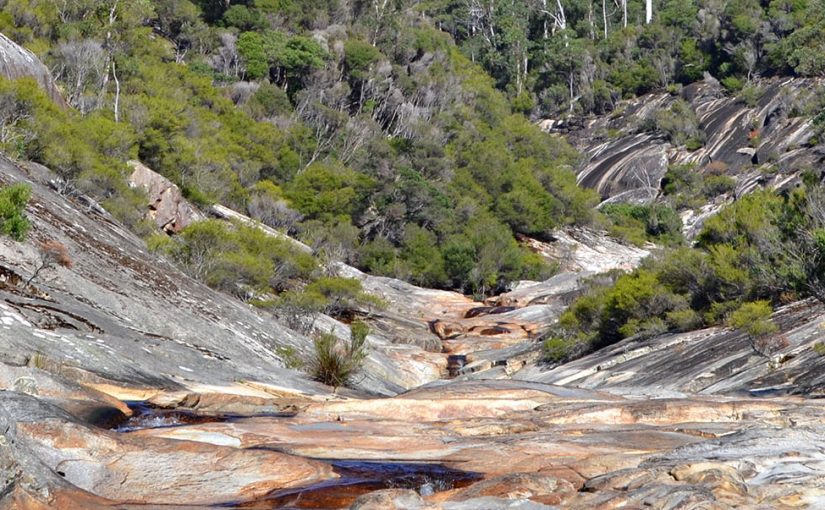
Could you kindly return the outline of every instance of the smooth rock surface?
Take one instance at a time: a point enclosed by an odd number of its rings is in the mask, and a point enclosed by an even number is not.
[[[809,119],[792,116],[792,105],[798,96],[803,96],[820,82],[814,79],[790,78],[761,81],[762,93],[756,105],[751,108],[735,97],[727,96],[718,81],[707,76],[704,81],[685,86],[679,95],[657,92],[622,102],[619,107],[621,115],[603,116],[585,120],[582,127],[568,126],[563,123],[544,121],[540,124],[546,130],[564,134],[586,157],[578,172],[578,182],[582,185],[597,190],[603,198],[618,197],[633,201],[651,201],[657,196],[660,182],[670,164],[692,164],[700,171],[706,171],[711,164],[748,185],[737,189],[738,195],[762,184],[775,188],[789,186],[799,169],[814,167],[824,159],[821,151],[805,148],[813,134]],[[653,117],[656,112],[667,111],[672,103],[680,98],[686,101],[697,117],[700,129],[707,138],[703,146],[693,151],[671,145],[661,133],[642,132],[639,127],[644,119]],[[766,174],[760,174],[759,166],[767,164],[773,169]],[[752,147],[752,139],[758,139],[758,146]]]
[[[20,46],[0,32],[0,75],[8,79],[15,79],[29,77],[34,79],[56,104],[64,108],[68,108],[66,101],[62,96],[48,68],[33,54],[28,50]]]

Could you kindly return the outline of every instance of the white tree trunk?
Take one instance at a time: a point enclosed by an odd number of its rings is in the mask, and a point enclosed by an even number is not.
[[[627,0],[621,0],[622,9],[623,15],[623,28],[627,28]]]
[[[119,114],[120,92],[120,84],[119,80],[117,76],[115,60],[112,60],[112,74],[115,82],[116,90],[114,102],[114,119],[117,124],[119,121]]]
[[[606,0],[602,0],[603,19],[604,37],[606,40],[608,37],[608,26],[607,22],[606,5]]]
[[[646,24],[650,24],[652,20],[653,15],[653,11],[652,0],[646,0]]]

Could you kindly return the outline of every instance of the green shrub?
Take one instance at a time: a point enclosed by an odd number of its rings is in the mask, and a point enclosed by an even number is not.
[[[17,241],[23,241],[26,237],[31,227],[30,223],[25,214],[25,209],[31,195],[31,188],[27,184],[21,183],[17,183],[6,187],[0,188],[0,233],[8,236]]]
[[[772,308],[769,302],[765,300],[761,300],[743,304],[729,316],[727,323],[730,327],[744,331],[752,338],[757,338],[778,332],[778,327],[771,320]]]
[[[692,136],[685,141],[685,148],[689,151],[695,151],[703,147],[704,143],[701,138],[696,136]]]
[[[655,112],[653,119],[654,123],[656,129],[665,133],[670,141],[675,145],[681,145],[685,144],[690,140],[694,140],[693,145],[697,142],[701,143],[704,137],[704,133],[699,128],[699,121],[689,103],[682,99],[676,99],[668,109],[661,109]]]
[[[759,86],[753,85],[747,85],[742,88],[739,94],[739,98],[748,106],[752,108],[756,107],[764,92]]]
[[[703,180],[702,193],[706,198],[714,198],[724,194],[734,192],[736,185],[736,180],[730,176],[724,175],[706,175]]]
[[[206,220],[191,224],[182,230],[176,238],[164,239],[158,235],[150,237],[146,244],[154,251],[160,251],[182,266],[188,273],[215,288],[246,298],[251,294],[284,291],[291,281],[309,280],[317,265],[314,257],[298,249],[288,241],[271,236],[256,227],[237,225],[218,220]]]
[[[564,361],[568,358],[573,351],[575,346],[575,341],[559,337],[552,337],[544,341],[543,347],[545,360],[556,363]]]
[[[702,317],[697,311],[690,309],[684,309],[668,312],[666,315],[666,321],[672,330],[679,332],[684,332],[694,330],[700,328],[703,324]]]
[[[382,58],[382,52],[367,42],[356,39],[348,39],[344,45],[344,51],[345,55],[344,60],[347,69],[353,77],[360,79],[367,77],[370,66]]]
[[[722,79],[721,83],[725,89],[729,92],[734,93],[738,92],[742,90],[745,84],[739,77],[733,76],[729,76]]]
[[[322,311],[328,315],[337,316],[344,312],[362,308],[373,309],[381,309],[386,305],[382,300],[364,291],[360,281],[352,278],[334,277],[320,277],[305,287],[303,292],[315,303],[322,303]]]
[[[612,220],[611,233],[641,247],[647,241],[651,241],[666,244],[674,244],[680,242],[682,238],[681,233],[682,224],[680,216],[672,208],[665,204],[638,205],[638,204],[617,203],[604,205],[600,210]]]
[[[356,322],[351,325],[349,342],[342,342],[332,333],[324,333],[317,336],[314,341],[314,349],[311,357],[307,365],[310,373],[315,379],[324,384],[337,388],[349,384],[362,365],[368,354],[366,339],[370,329],[365,323]]]

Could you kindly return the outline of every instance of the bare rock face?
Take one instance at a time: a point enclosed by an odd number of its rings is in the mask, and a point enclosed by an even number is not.
[[[586,121],[583,126],[568,126],[563,123],[547,121],[540,123],[545,130],[562,133],[585,155],[585,161],[578,173],[578,182],[582,185],[597,190],[604,199],[612,198],[633,201],[650,201],[658,195],[659,184],[670,164],[693,164],[699,172],[712,169],[738,178],[737,195],[761,185],[779,188],[793,183],[797,169],[815,167],[822,159],[820,152],[805,149],[813,133],[809,121],[804,117],[794,115],[794,102],[804,100],[808,90],[817,84],[816,80],[796,78],[760,82],[762,93],[755,105],[750,106],[738,98],[726,95],[716,80],[709,79],[686,86],[679,95],[655,93],[624,102],[620,106],[622,114],[600,117]],[[674,146],[663,133],[648,130],[643,119],[653,119],[656,113],[669,111],[673,103],[681,98],[686,101],[698,120],[698,127],[707,139],[697,150]],[[762,173],[760,166],[770,170]]]
[[[645,340],[628,339],[583,358],[555,368],[544,368],[535,365],[526,368],[515,377],[533,381],[623,392],[637,393],[647,388],[656,388],[650,392],[677,394],[745,394],[754,395],[821,392],[825,382],[825,359],[813,347],[821,341],[825,314],[822,306],[811,301],[804,301],[786,307],[776,312],[773,319],[782,329],[775,337],[776,349],[766,354],[758,352],[748,334],[719,327],[678,334],[669,334]]]
[[[52,99],[55,103],[64,108],[69,108],[58,89],[48,69],[34,54],[18,45],[0,32],[0,74],[6,78],[13,79],[28,77],[34,78]]]
[[[129,178],[129,182],[131,186],[143,189],[149,197],[150,201],[148,208],[147,217],[161,229],[170,234],[176,234],[188,225],[199,220],[205,219],[205,216],[201,213],[184,198],[179,188],[169,180],[137,161],[129,161],[133,171]]]
[[[649,249],[643,249],[621,243],[603,233],[583,228],[572,228],[553,232],[553,240],[549,243],[523,237],[522,242],[528,247],[552,263],[557,263],[562,272],[582,272],[601,273],[616,269],[628,271],[638,266],[644,258],[651,254]]]
[[[413,490],[407,489],[385,489],[387,490],[375,491],[361,496],[350,506],[350,510],[433,510],[434,507],[427,505],[418,493]]]
[[[692,395],[675,398],[625,398],[608,393],[524,382],[487,380],[435,384],[395,398],[314,403],[293,417],[277,420],[263,417],[134,432],[138,436],[218,444],[234,443],[243,449],[276,444],[280,450],[294,455],[402,465],[439,467],[411,490],[380,491],[357,499],[352,508],[425,508],[434,510],[528,508],[659,508],[783,508],[794,505],[816,505],[825,492],[821,448],[823,410],[815,402],[784,398],[737,398]],[[397,487],[403,478],[386,480],[386,488]],[[321,488],[305,488],[307,501]],[[455,470],[448,479],[444,468]]]
[[[214,505],[260,498],[274,490],[325,480],[334,476],[330,467],[323,463],[263,450],[249,451],[227,447],[144,438],[138,439],[90,427],[77,421],[69,415],[30,396],[3,391],[0,400],[0,425],[4,431],[2,448],[12,450],[18,466],[30,471],[46,473],[39,495],[50,502],[52,486],[63,487],[67,484],[104,500],[148,504]],[[18,479],[11,483],[11,490],[22,482]],[[59,476],[61,483],[54,483]]]

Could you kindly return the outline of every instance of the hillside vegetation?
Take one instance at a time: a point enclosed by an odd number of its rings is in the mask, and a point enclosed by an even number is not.
[[[7,154],[44,163],[64,179],[67,192],[76,189],[92,195],[121,220],[147,237],[152,230],[142,219],[145,198],[126,184],[127,160],[138,158],[180,186],[189,200],[201,205],[220,202],[304,240],[320,259],[343,260],[375,274],[401,278],[423,286],[455,289],[480,296],[498,292],[513,280],[546,278],[554,269],[515,241],[518,234],[543,239],[560,226],[597,224],[639,245],[650,240],[673,247],[634,273],[595,287],[563,317],[561,330],[553,339],[560,359],[585,346],[599,346],[629,335],[717,323],[744,302],[768,299],[775,304],[808,294],[818,295],[821,241],[817,183],[792,196],[755,195],[709,222],[695,249],[684,247],[674,204],[614,205],[596,213],[597,195],[576,185],[574,172],[579,156],[562,138],[540,132],[531,118],[612,113],[621,98],[699,80],[708,71],[732,93],[746,98],[757,77],[776,75],[821,76],[825,71],[825,10],[818,1],[656,1],[648,24],[643,2],[596,3],[575,1],[378,0],[347,2],[336,0],[135,0],[5,0],[0,15],[0,31],[33,51],[51,67],[72,110],[61,110],[29,81],[0,81],[0,145]],[[247,230],[207,223],[191,227],[174,241],[154,239],[151,244],[212,285],[249,299],[250,290],[301,301],[289,293],[295,281],[324,286],[317,261]]]

